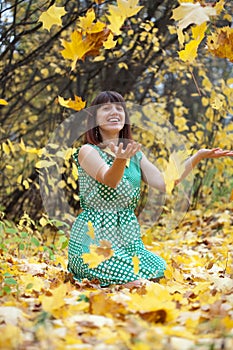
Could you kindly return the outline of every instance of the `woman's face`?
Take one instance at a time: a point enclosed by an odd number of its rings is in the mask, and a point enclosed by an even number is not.
[[[119,132],[123,129],[125,122],[125,112],[123,106],[119,103],[113,103],[109,102],[100,106],[97,110],[96,117],[96,123],[100,130],[101,134],[112,136]]]

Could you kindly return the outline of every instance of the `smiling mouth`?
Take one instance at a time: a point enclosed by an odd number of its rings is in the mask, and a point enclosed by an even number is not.
[[[120,119],[115,117],[113,118],[108,119],[108,122],[117,123],[115,122],[120,122]]]

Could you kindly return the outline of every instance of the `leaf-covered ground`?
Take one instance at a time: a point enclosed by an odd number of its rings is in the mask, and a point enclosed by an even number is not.
[[[233,346],[233,217],[233,204],[225,203],[220,207],[202,212],[201,208],[188,213],[177,229],[166,235],[162,226],[155,227],[153,231],[148,230],[145,240],[148,248],[165,258],[168,264],[165,278],[159,283],[150,282],[138,289],[128,289],[120,287],[100,288],[95,281],[78,283],[73,281],[66,271],[67,257],[67,248],[61,249],[57,248],[54,256],[45,248],[48,240],[39,245],[39,236],[29,240],[29,244],[22,241],[29,238],[26,232],[17,239],[12,239],[13,230],[4,226],[1,233],[1,252],[0,349],[49,350],[79,349],[112,350],[181,350],[194,349],[231,350]],[[65,241],[60,239],[59,244]]]

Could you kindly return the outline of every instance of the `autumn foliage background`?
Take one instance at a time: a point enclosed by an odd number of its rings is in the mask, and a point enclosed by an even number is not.
[[[63,149],[52,143],[47,147],[54,129],[74,113],[84,109],[98,92],[105,90],[117,90],[129,101],[147,111],[146,118],[137,113],[134,128],[135,135],[162,170],[175,169],[168,151],[156,137],[159,130],[152,124],[158,116],[175,127],[189,154],[202,147],[233,149],[233,77],[232,70],[233,54],[232,1],[162,1],[158,0],[78,1],[36,1],[14,0],[1,3],[0,31],[1,39],[0,57],[1,161],[0,175],[1,183],[0,254],[1,258],[0,323],[1,334],[0,345],[1,349],[131,349],[136,350],[171,349],[232,349],[233,307],[233,251],[232,247],[233,201],[232,159],[209,160],[201,163],[193,172],[193,183],[189,209],[182,221],[168,230],[168,219],[174,216],[173,204],[177,194],[172,177],[168,178],[169,192],[160,217],[155,221],[153,205],[146,214],[142,223],[143,240],[148,248],[162,256],[168,263],[166,274],[160,284],[150,284],[137,290],[113,287],[101,290],[96,282],[75,283],[66,271],[67,247],[71,222],[68,216],[49,217],[41,198],[39,177],[55,167],[57,156],[62,160],[61,178],[55,187],[63,191],[74,215],[80,211],[77,183],[78,175],[71,159],[73,148]],[[146,205],[148,189],[142,185],[142,198],[137,212],[138,216]],[[47,176],[43,185],[47,195],[54,190],[54,182]],[[156,129],[150,133],[151,124]]]

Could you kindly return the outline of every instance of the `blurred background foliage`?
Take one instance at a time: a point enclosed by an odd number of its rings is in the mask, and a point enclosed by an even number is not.
[[[55,184],[46,179],[47,195],[54,185],[63,190],[74,213],[78,214],[79,206],[76,170],[71,160],[72,149],[77,143],[70,146],[70,151],[59,149],[56,144],[50,146],[51,157],[47,160],[51,164],[40,163],[43,150],[56,127],[72,115],[72,110],[65,109],[58,104],[57,97],[72,98],[79,96],[88,103],[102,90],[115,90],[121,93],[126,100],[134,104],[144,106],[153,104],[152,114],[146,113],[147,122],[160,116],[171,123],[176,128],[188,150],[192,152],[202,147],[220,147],[232,150],[233,140],[233,128],[232,124],[233,108],[233,77],[232,62],[223,58],[217,58],[207,50],[205,40],[200,46],[197,59],[191,65],[181,61],[178,55],[179,45],[175,24],[171,18],[173,9],[179,5],[179,1],[159,0],[141,0],[142,10],[124,23],[120,35],[114,38],[117,42],[116,46],[110,50],[100,49],[99,54],[78,61],[75,69],[71,70],[70,63],[61,56],[61,39],[68,40],[80,16],[84,16],[90,8],[94,8],[97,18],[105,22],[106,6],[116,1],[67,0],[47,1],[11,0],[1,3],[0,28],[0,97],[9,103],[0,107],[1,131],[1,166],[0,170],[1,182],[1,209],[8,217],[17,220],[26,212],[34,219],[39,219],[45,214],[40,192],[39,173],[46,174],[41,170],[56,165],[51,163],[53,156],[59,152],[62,159],[61,180]],[[206,208],[217,202],[228,202],[233,185],[232,176],[232,160],[227,159],[202,162],[195,171],[191,205],[196,208],[198,202],[204,201]],[[135,136],[156,160],[158,166],[163,171],[170,153],[156,140],[156,134],[145,128],[145,121],[139,115],[134,126]],[[42,23],[37,21],[41,14],[54,4],[65,8],[67,12],[62,19],[63,27],[53,26],[50,31],[42,29]],[[209,33],[214,32],[218,27],[231,26],[232,2],[226,1],[224,10],[218,18],[209,24]],[[145,196],[140,205],[145,201],[147,189],[142,187]],[[186,35],[189,35],[190,28],[186,28]]]

